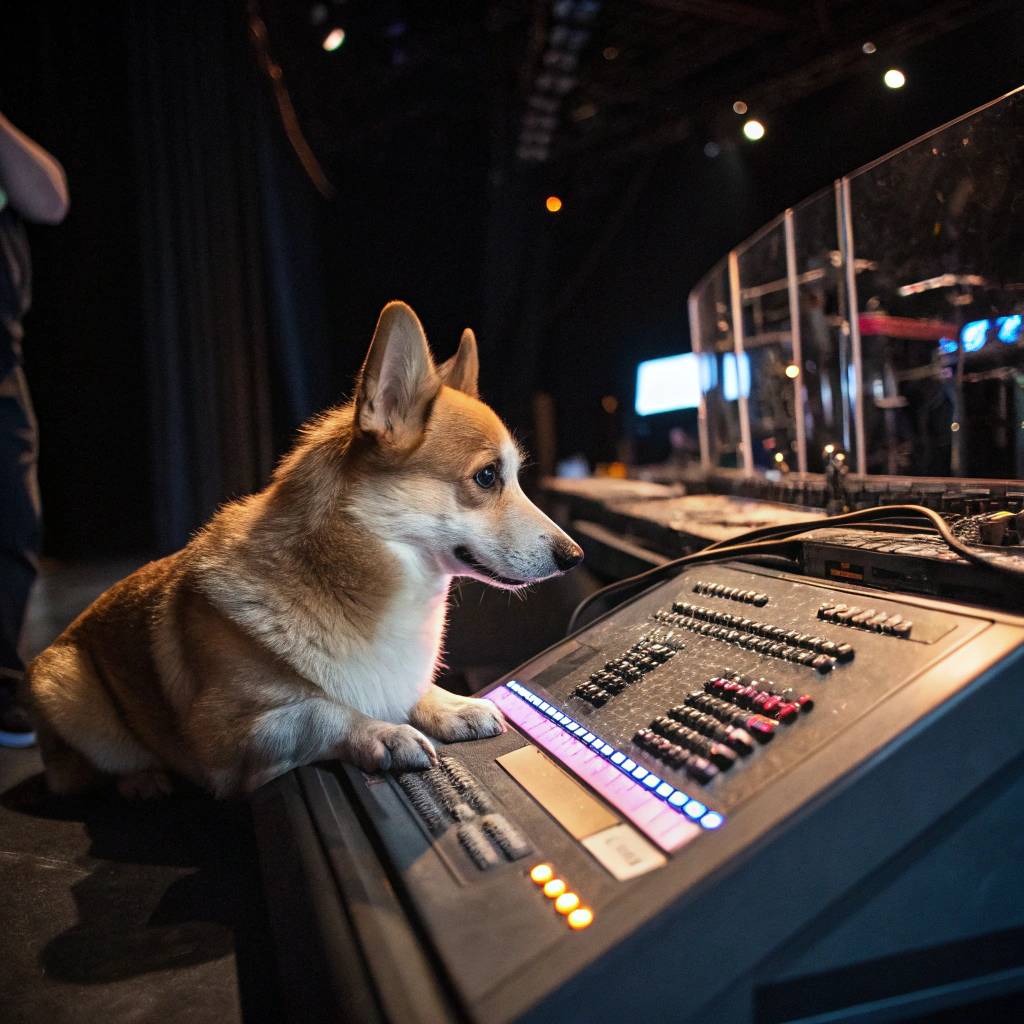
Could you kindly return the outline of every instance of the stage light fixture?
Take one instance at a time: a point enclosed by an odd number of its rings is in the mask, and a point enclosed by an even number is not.
[[[1000,318],[995,321],[998,329],[998,335],[999,340],[1005,343],[1012,344],[1017,342],[1021,336],[1024,319],[1020,314]]]
[[[865,42],[862,46],[862,52],[868,55],[875,53],[877,48],[875,44],[869,41],[870,42]]]
[[[322,44],[324,51],[332,52],[336,50],[341,46],[345,39],[345,31],[341,28],[334,28],[324,39]]]
[[[765,132],[764,126],[758,120],[748,120],[743,127],[743,133],[749,140],[754,141],[760,140],[764,136]]]
[[[732,107],[735,113],[741,115],[747,113],[748,107],[746,103],[742,101],[735,101]]]
[[[562,201],[556,196],[549,196],[546,200],[545,204],[547,211],[554,213],[558,212],[562,207]]]
[[[985,345],[992,325],[989,320],[971,321],[962,328],[960,341],[965,353],[972,353],[978,351]]]
[[[786,367],[785,373],[787,377],[791,379],[794,379],[799,376],[800,370],[796,364],[791,364]]]
[[[898,89],[903,87],[906,81],[904,74],[900,71],[896,69],[889,69],[884,76],[884,81],[887,87],[891,89]]]

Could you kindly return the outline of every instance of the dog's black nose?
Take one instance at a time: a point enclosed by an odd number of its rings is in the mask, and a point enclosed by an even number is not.
[[[558,540],[553,546],[553,556],[559,570],[563,572],[568,570],[582,562],[584,557],[583,550],[576,544],[567,538]]]

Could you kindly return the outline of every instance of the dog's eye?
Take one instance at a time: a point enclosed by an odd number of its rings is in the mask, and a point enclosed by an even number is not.
[[[488,465],[476,473],[474,478],[476,483],[483,488],[487,489],[493,486],[497,478],[496,469],[494,465]]]

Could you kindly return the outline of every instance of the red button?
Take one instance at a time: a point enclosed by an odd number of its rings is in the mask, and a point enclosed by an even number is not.
[[[799,715],[799,708],[797,704],[791,703],[787,703],[778,708],[776,716],[781,723],[789,723],[795,720]]]

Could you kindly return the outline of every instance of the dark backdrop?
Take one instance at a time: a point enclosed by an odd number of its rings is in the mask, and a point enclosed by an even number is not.
[[[639,360],[687,350],[686,296],[699,277],[733,245],[785,208],[857,166],[1021,84],[1017,42],[1024,28],[1020,6],[918,47],[865,63],[864,73],[770,115],[765,139],[754,145],[736,139],[714,160],[702,154],[712,129],[641,164],[522,170],[514,161],[516,90],[494,72],[484,44],[477,65],[431,82],[431,101],[443,111],[448,88],[456,132],[434,121],[382,126],[357,152],[310,117],[303,123],[339,194],[331,203],[314,191],[290,149],[247,36],[245,3],[172,0],[158,5],[120,0],[90,8],[64,0],[36,1],[7,12],[0,42],[0,85],[4,112],[61,158],[69,173],[73,209],[63,226],[31,230],[36,274],[35,305],[26,322],[26,360],[42,426],[42,479],[49,553],[62,556],[167,550],[183,542],[219,501],[260,485],[301,418],[346,394],[383,302],[403,297],[418,310],[439,357],[450,355],[464,325],[479,329],[486,395],[531,444],[533,395],[542,390],[555,399],[559,453],[611,459]],[[272,42],[281,42],[285,19],[305,17],[301,5],[264,3]],[[313,53],[308,64],[283,61],[287,81],[313,75],[324,90],[332,82]],[[903,67],[909,84],[898,94],[881,85],[882,64]],[[542,206],[551,191],[563,196],[565,208],[552,216]],[[605,413],[599,400],[610,393],[620,399],[619,413]]]

